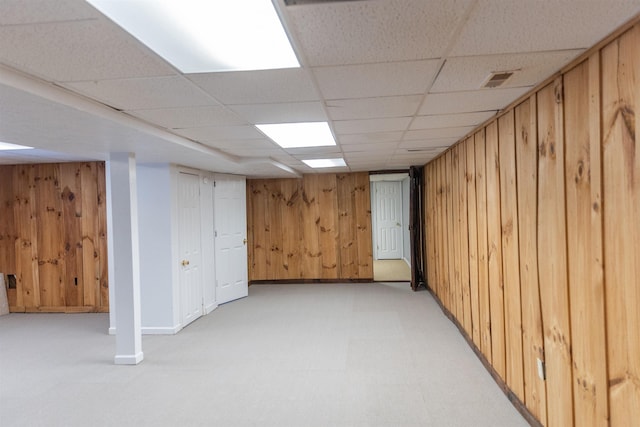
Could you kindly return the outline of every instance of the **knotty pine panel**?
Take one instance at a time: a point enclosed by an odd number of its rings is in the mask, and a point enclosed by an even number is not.
[[[248,180],[248,194],[250,210],[247,214],[249,233],[253,237],[249,247],[250,267],[250,281],[261,280],[373,279],[370,197],[368,173],[353,174],[328,174],[306,175],[301,179]]]

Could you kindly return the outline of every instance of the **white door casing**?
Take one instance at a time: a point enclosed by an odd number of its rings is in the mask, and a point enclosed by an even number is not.
[[[203,314],[203,292],[201,268],[201,229],[200,206],[200,179],[198,175],[182,172],[178,172],[178,190],[179,234],[178,238],[179,244],[179,282],[181,321],[183,327],[195,320]]]
[[[402,217],[402,184],[398,181],[380,181],[374,183],[375,187],[374,195],[375,201],[375,224],[376,228],[375,233],[375,245],[376,259],[401,259],[403,254]]]
[[[216,303],[221,304],[248,296],[248,281],[246,207],[246,181],[245,177],[229,175],[215,175],[214,198],[215,248],[216,278]]]

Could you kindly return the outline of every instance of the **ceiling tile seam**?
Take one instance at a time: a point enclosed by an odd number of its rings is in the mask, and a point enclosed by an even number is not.
[[[412,94],[391,95],[387,95],[366,97],[344,98],[325,98],[329,103],[333,102],[348,101],[357,101],[361,100],[364,101],[375,100],[380,99],[380,100],[392,98],[401,98],[423,96],[425,93],[410,93]],[[340,107],[340,105],[336,105],[335,107]],[[329,107],[332,107],[330,104]]]
[[[535,85],[524,85],[503,87],[491,88],[487,88],[479,87],[476,89],[468,89],[456,91],[440,91],[430,92],[426,95],[457,94],[472,93],[481,92],[485,92],[483,91],[490,92],[499,93],[500,91],[504,91],[514,89],[529,89],[535,86]],[[483,110],[484,111],[494,111],[492,110]],[[473,112],[480,112],[480,110]]]
[[[103,18],[100,16],[94,16],[96,17],[88,18],[69,19],[46,21],[40,21],[20,23],[16,23],[0,24],[0,28],[10,28],[34,26],[54,25],[59,24],[72,23],[76,23],[94,21],[98,21]]]
[[[449,54],[451,52],[458,41],[461,34],[465,26],[469,20],[472,14],[475,10],[480,0],[474,0],[468,7],[461,19],[459,20],[458,24],[452,33],[449,43],[443,51],[438,66],[438,70],[433,77],[427,87],[413,116],[401,136],[401,140],[403,140],[406,133],[411,127],[413,122],[417,116],[429,93],[443,69]]]
[[[570,53],[577,50],[585,50],[589,48],[583,47],[573,47],[571,48],[556,49],[542,50],[522,51],[512,52],[506,52],[483,54],[461,55],[454,55],[446,57],[449,59],[455,59],[459,58],[470,59],[479,58],[494,57],[513,56],[517,55],[522,56],[542,54],[563,53]]]
[[[388,61],[381,61],[363,62],[343,64],[325,65],[315,65],[308,67],[312,71],[322,69],[347,68],[356,68],[364,66],[373,66],[377,65],[394,64],[407,64],[411,63],[432,62],[438,61],[441,57],[425,57],[417,59],[404,59]]]

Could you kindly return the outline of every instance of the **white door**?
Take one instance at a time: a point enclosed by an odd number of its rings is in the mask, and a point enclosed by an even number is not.
[[[248,295],[248,283],[246,205],[246,182],[244,177],[225,175],[215,175],[214,198],[215,248],[216,280],[217,284],[216,293],[217,304],[222,304]]]
[[[376,259],[401,259],[403,248],[402,223],[402,187],[401,182],[397,181],[389,182],[383,181],[375,182],[375,194],[376,252]]]
[[[183,327],[203,315],[203,292],[201,270],[201,231],[199,181],[199,176],[182,172],[178,173],[179,233],[179,277],[181,316]]]

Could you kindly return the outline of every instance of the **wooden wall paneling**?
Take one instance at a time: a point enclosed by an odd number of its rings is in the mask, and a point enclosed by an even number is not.
[[[302,209],[301,184],[301,180],[297,179],[284,179],[280,181],[280,189],[282,196],[280,203],[280,212],[283,226],[287,231],[283,233],[282,244],[282,265],[285,271],[284,275],[289,279],[297,279],[302,277],[302,267],[303,257],[302,250],[303,246],[302,231],[303,227],[301,213]]]
[[[477,223],[478,253],[478,296],[481,350],[487,360],[492,363],[491,317],[489,283],[488,270],[489,272],[488,259],[487,198],[486,177],[486,152],[485,129],[482,129],[474,134],[476,173]]]
[[[372,237],[371,214],[371,198],[369,174],[366,172],[354,173],[354,192],[355,214],[356,223],[355,225],[358,265],[358,272],[357,277],[360,279],[373,279],[373,256]]]
[[[637,148],[640,104],[640,55],[637,50],[640,43],[640,25],[636,25],[602,50],[602,120],[603,150],[602,155],[604,238],[604,265],[605,277],[609,404],[610,426],[629,425],[637,421],[640,413],[640,336],[638,329],[640,322],[640,222],[640,155]]]
[[[353,174],[338,174],[337,177],[338,222],[339,230],[338,236],[340,256],[340,278],[358,278],[358,248],[356,240],[356,226],[357,220],[355,206],[355,182]]]
[[[447,283],[447,293],[448,309],[457,319],[457,306],[455,280],[455,262],[456,258],[455,253],[455,223],[453,217],[453,202],[452,171],[452,165],[453,155],[451,149],[446,154],[444,168],[443,166],[446,202],[447,208],[445,216],[447,223],[447,233],[445,239],[447,243],[447,260],[448,264]]]
[[[321,277],[322,271],[322,252],[319,241],[320,229],[319,231],[320,213],[320,206],[318,200],[319,190],[319,175],[315,174],[312,174],[303,176],[302,185],[302,200],[303,242],[304,259],[302,269],[302,278],[316,278]]]
[[[463,306],[463,313],[462,323],[469,337],[472,337],[472,323],[471,300],[471,295],[469,279],[469,242],[468,219],[467,169],[467,142],[459,143],[459,158],[458,185],[459,212],[458,216],[459,220],[460,263],[460,282]]]
[[[83,193],[81,198],[82,202],[82,247],[83,269],[82,273],[84,288],[84,293],[83,297],[85,306],[99,306],[101,297],[100,288],[100,259],[99,255],[98,220],[98,199],[97,170],[95,163],[85,163],[80,166],[80,171]]]
[[[249,273],[249,281],[258,280],[266,280],[270,263],[269,254],[270,256],[268,232],[269,226],[267,220],[269,214],[268,203],[269,194],[266,184],[264,180],[247,180],[247,194],[248,192],[247,216],[248,226],[251,230],[251,234],[252,238],[248,250],[250,256]]]
[[[60,186],[61,190],[64,245],[64,259],[66,275],[63,285],[65,293],[65,306],[84,306],[83,268],[82,229],[82,219],[83,215],[82,206],[82,190],[83,184],[80,177],[80,165],[76,163],[60,165]],[[90,181],[83,186],[91,185]]]
[[[460,268],[461,264],[460,255],[460,238],[459,240],[460,226],[459,215],[460,211],[458,206],[459,204],[459,145],[455,145],[451,150],[451,167],[449,173],[451,189],[450,195],[451,199],[451,206],[452,228],[450,235],[451,243],[453,248],[452,269],[452,287],[453,285],[452,300],[454,309],[452,312],[459,321],[462,326],[463,322],[463,299],[461,283],[461,275]]]
[[[563,113],[563,95],[562,80],[560,76],[551,84],[540,90],[537,95],[538,121],[538,147],[539,153],[538,170],[538,263],[543,319],[545,331],[545,356],[548,398],[547,413],[549,427],[573,425],[571,345],[566,253],[566,226],[564,168]]]
[[[564,111],[566,146],[565,171],[566,176],[567,227],[569,288],[571,299],[571,341],[574,381],[573,396],[575,424],[581,426],[594,426],[607,425],[608,419],[606,330],[603,273],[601,206],[600,121],[600,89],[599,56],[597,53],[588,60],[566,73],[564,79]]]
[[[443,218],[441,212],[443,204],[442,195],[442,188],[440,176],[440,169],[441,159],[438,159],[433,162],[433,170],[432,170],[435,189],[434,192],[435,225],[434,223],[436,244],[434,249],[435,253],[435,270],[434,275],[435,285],[432,285],[441,301],[443,301],[443,279],[442,266],[444,253],[442,240],[442,236],[444,228]]]
[[[284,197],[281,190],[281,180],[269,180],[269,198],[268,200],[269,204],[270,222],[269,240],[271,255],[271,265],[269,271],[268,280],[283,279],[289,279],[288,273],[284,267],[285,258],[284,253],[284,242],[283,237],[286,226],[282,223],[282,210],[281,205],[283,202]]]
[[[468,241],[469,279],[472,331],[471,336],[477,348],[481,350],[479,307],[479,286],[478,263],[478,237],[477,220],[476,183],[475,148],[475,138],[472,136],[466,140],[466,174],[467,198],[468,219],[467,223],[468,233]]]
[[[338,241],[338,199],[337,178],[335,174],[323,174],[319,176],[319,201],[321,212],[319,225],[320,229],[320,243],[322,250],[322,279],[336,279],[340,277],[340,257]]]
[[[487,219],[488,263],[492,353],[492,362],[493,366],[502,379],[506,381],[504,298],[504,292],[502,272],[502,257],[500,201],[500,165],[498,139],[498,124],[496,120],[486,127],[486,174],[487,196]]]
[[[545,361],[542,317],[538,276],[537,232],[537,140],[536,97],[533,95],[515,108],[516,144],[518,214],[519,252],[520,271],[523,351],[525,402],[528,409],[542,424],[546,424],[546,396],[545,381],[538,376],[537,360]]]
[[[423,190],[424,210],[423,215],[425,219],[424,229],[425,235],[425,267],[427,286],[434,286],[432,267],[433,265],[432,253],[432,249],[434,242],[432,231],[433,222],[431,197],[433,194],[432,190],[431,173],[432,165],[425,165],[423,168],[424,183]]]
[[[108,264],[108,252],[106,208],[106,174],[104,162],[96,162],[97,175],[97,186],[98,196],[97,200],[98,218],[98,249],[99,257],[98,262],[99,268],[98,272],[99,276],[100,300],[99,307],[99,311],[108,312],[109,308],[109,287]]]
[[[514,110],[510,110],[498,119],[500,167],[500,192],[502,243],[502,265],[504,289],[505,331],[506,359],[506,379],[509,387],[521,401],[525,401],[523,370],[522,330],[519,249],[517,191],[516,177],[517,173],[515,149],[515,123]]]
[[[432,216],[431,237],[427,237],[427,240],[431,242],[432,259],[432,264],[427,268],[431,275],[429,286],[434,291],[436,295],[440,295],[440,281],[439,277],[440,273],[439,264],[440,242],[439,233],[441,229],[438,207],[438,187],[439,183],[437,173],[437,163],[433,162],[429,164],[429,173],[427,178],[431,185],[430,196]]]
[[[445,174],[446,156],[442,156],[438,161],[439,196],[439,214],[441,229],[439,230],[440,234],[440,270],[441,292],[440,298],[448,309],[449,299],[449,268],[448,264],[449,260],[447,234],[448,230],[447,204]]]
[[[25,311],[25,306],[34,307],[40,306],[39,275],[37,254],[38,249],[35,196],[35,165],[19,165],[14,168],[13,180],[14,206],[14,221],[16,228],[16,280],[15,301],[13,307],[11,295],[9,295],[10,311]]]
[[[14,218],[13,178],[14,170],[14,166],[1,166],[0,169],[0,256],[0,273],[5,274],[16,274],[16,243],[17,237],[15,232],[16,228]]]
[[[40,164],[35,166],[35,201],[38,213],[36,220],[38,231],[37,235],[38,245],[38,260],[40,301],[42,307],[65,307],[65,293],[64,284],[66,279],[63,256],[64,252],[64,225],[62,219],[62,207],[61,190],[59,184],[59,165],[53,164]]]

